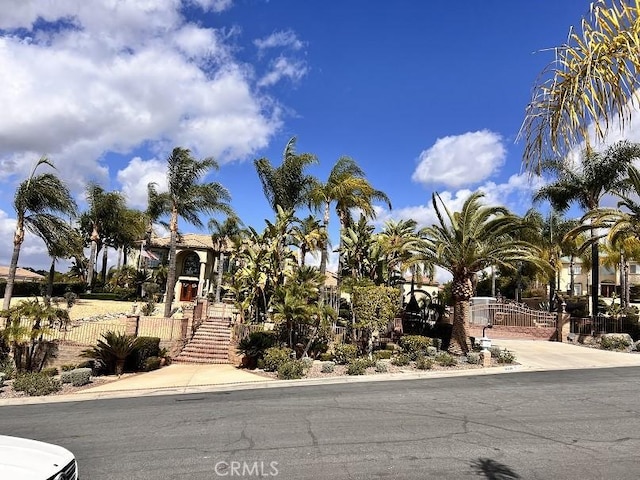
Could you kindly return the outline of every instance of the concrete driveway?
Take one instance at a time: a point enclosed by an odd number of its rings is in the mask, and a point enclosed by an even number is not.
[[[640,353],[627,353],[603,350],[565,343],[529,340],[509,340],[495,339],[492,344],[515,352],[517,362],[521,364],[521,369],[542,370],[556,370],[590,368],[607,368],[629,366],[640,366]]]

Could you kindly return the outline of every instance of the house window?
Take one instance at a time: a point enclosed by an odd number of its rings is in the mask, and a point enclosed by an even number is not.
[[[574,265],[573,267],[573,271],[574,275],[580,275],[582,274],[582,270],[581,265]]]
[[[581,296],[582,294],[582,284],[574,284],[574,295],[577,296]]]
[[[631,274],[635,274],[639,273],[638,270],[638,265],[634,264],[630,264],[629,267],[629,273]]]
[[[198,254],[192,252],[192,253],[188,254],[185,259],[183,263],[183,275],[188,276],[198,276],[200,269],[200,260]]]

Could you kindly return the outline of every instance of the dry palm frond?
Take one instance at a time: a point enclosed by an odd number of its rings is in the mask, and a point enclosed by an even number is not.
[[[520,134],[525,139],[524,166],[530,171],[539,171],[543,157],[563,156],[573,147],[583,142],[589,147],[589,129],[593,128],[595,140],[603,140],[616,118],[621,129],[629,122],[635,104],[640,98],[640,0],[611,0],[611,5],[605,0],[598,0],[591,4],[590,13],[582,20],[580,33],[571,30],[566,44],[556,48],[556,59],[544,69],[536,83]]]

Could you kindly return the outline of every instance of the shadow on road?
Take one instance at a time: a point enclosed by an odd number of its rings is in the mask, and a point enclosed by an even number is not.
[[[485,458],[479,458],[472,462],[471,465],[477,475],[481,475],[490,480],[505,480],[520,479],[520,476],[508,466],[491,459]]]

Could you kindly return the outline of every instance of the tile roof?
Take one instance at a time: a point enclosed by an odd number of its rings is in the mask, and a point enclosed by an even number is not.
[[[218,250],[214,244],[210,234],[196,234],[190,233],[188,234],[182,234],[178,236],[177,247],[182,249],[186,248]],[[156,237],[154,236],[151,241],[151,247],[168,248],[170,244],[170,236],[164,237]],[[227,241],[227,250],[231,249],[231,242]]]
[[[19,282],[30,281],[37,281],[45,279],[45,277],[32,271],[17,267],[16,272],[15,280]],[[4,279],[8,278],[9,270],[9,266],[0,266],[0,278]]]

